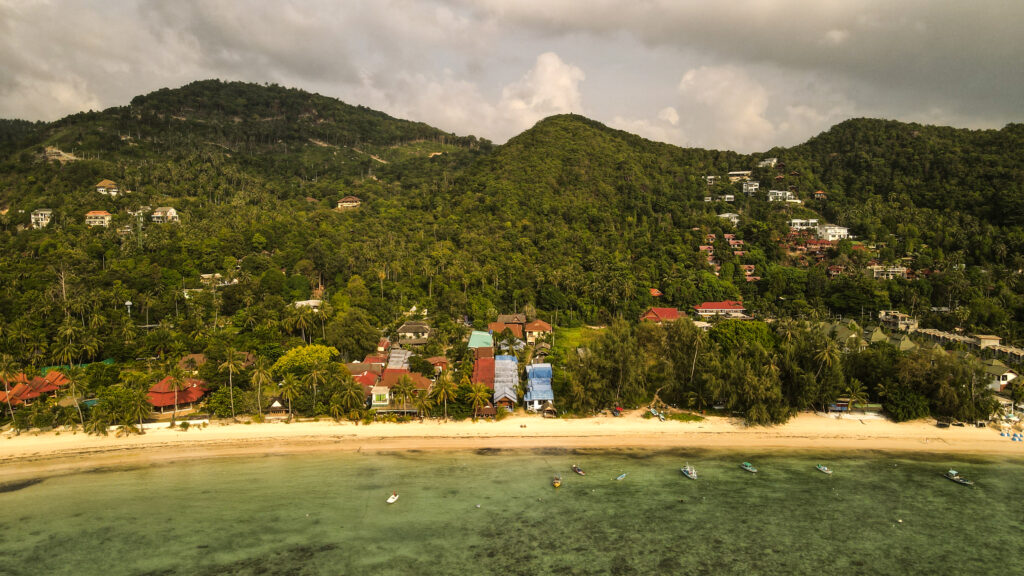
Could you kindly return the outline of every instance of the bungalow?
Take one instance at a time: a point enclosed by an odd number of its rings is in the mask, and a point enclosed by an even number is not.
[[[661,308],[651,307],[640,317],[640,322],[653,322],[659,324],[674,321],[679,319],[680,313],[677,308]]]
[[[113,216],[108,212],[104,211],[88,211],[85,216],[85,224],[89,226],[97,226],[108,227]]]
[[[722,315],[729,315],[737,313],[742,314],[746,311],[741,302],[737,301],[726,300],[719,302],[705,302],[699,305],[693,307],[701,317],[710,317]]]
[[[338,210],[346,210],[355,209],[361,206],[361,201],[358,197],[352,196],[346,196],[339,200],[338,200],[336,208]]]
[[[147,399],[154,411],[163,414],[169,410],[173,410],[176,404],[178,411],[193,409],[208,391],[205,381],[190,378],[183,381],[176,393],[172,384],[172,377],[168,376],[149,389]]]
[[[108,179],[105,179],[94,185],[97,192],[103,195],[108,195],[112,197],[115,197],[121,193],[116,183]]]
[[[517,389],[519,384],[518,363],[516,356],[506,355],[500,355],[494,358],[494,404],[498,407],[502,407],[509,411],[513,410],[518,401]]]
[[[179,217],[175,208],[171,207],[158,207],[151,215],[151,221],[155,223],[162,223],[179,222]]]
[[[742,191],[745,195],[750,196],[754,196],[758,192],[759,188],[759,182],[753,181],[744,181],[742,187]]]
[[[979,349],[983,349],[991,347],[999,346],[1001,342],[1001,337],[994,335],[987,335],[975,334],[974,337],[977,343],[976,345]]]
[[[408,321],[398,328],[397,333],[400,344],[407,345],[418,345],[427,343],[431,332],[429,324],[424,321]]]
[[[726,194],[721,197],[721,201],[732,203],[730,202],[734,202],[735,198],[735,196],[731,194]]]
[[[527,343],[532,344],[536,343],[538,339],[542,338],[551,333],[552,329],[551,325],[541,320],[537,319],[525,325]]]
[[[391,346],[391,342],[388,338],[384,337],[379,340],[377,344],[377,352],[381,353],[385,353],[389,350]]]
[[[527,375],[527,387],[524,398],[524,405],[526,410],[534,412],[541,410],[545,403],[554,401],[554,396],[551,382],[553,373],[551,364],[543,363],[545,364],[532,364],[526,367]]]
[[[51,222],[53,211],[50,209],[36,209],[31,214],[31,225],[33,229],[41,229],[47,226]]]
[[[819,190],[815,192],[814,193],[814,199],[817,200],[826,200],[827,198],[827,194],[823,191]]]
[[[272,419],[276,420],[288,417],[288,404],[286,400],[280,396],[275,396],[269,399],[269,400],[265,417],[268,419]]]
[[[1008,368],[1004,363],[996,359],[989,359],[983,363],[983,370],[989,378],[988,387],[996,392],[1000,392],[1005,391],[1012,381],[1020,375],[1013,370]]]
[[[663,294],[659,289],[655,288],[651,288],[650,287],[649,292],[652,297],[659,297],[663,296]]]
[[[0,389],[0,403],[5,403],[9,401],[11,406],[30,405],[37,399],[41,397],[55,397],[57,392],[71,381],[63,373],[56,371],[50,371],[43,375],[30,379],[23,373],[18,374],[7,384],[14,383],[13,387],[9,387],[9,395]]]

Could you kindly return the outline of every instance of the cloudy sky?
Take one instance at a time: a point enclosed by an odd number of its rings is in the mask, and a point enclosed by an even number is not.
[[[0,117],[51,120],[76,111],[124,105],[135,95],[209,78],[270,82],[313,91],[462,134],[472,134],[502,142],[548,115],[573,111],[649,138],[677,144],[751,152],[800,142],[849,117],[870,116],[974,128],[995,127],[1024,120],[1024,5],[1020,0],[726,0],[418,0],[101,0],[0,0]]]

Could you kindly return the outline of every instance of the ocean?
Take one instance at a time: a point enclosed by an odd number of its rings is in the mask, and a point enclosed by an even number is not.
[[[506,451],[353,453],[227,458],[57,476],[0,495],[0,575],[339,574],[809,574],[1024,574],[1024,460],[1003,457],[913,456],[872,453],[746,453],[628,450],[600,451],[514,450]],[[941,477],[951,466],[977,483],[974,488],[960,486]],[[678,469],[688,461],[698,469],[700,480],[687,480]],[[745,459],[761,470],[756,476],[738,468]],[[814,470],[817,462],[834,468],[831,477]],[[588,473],[584,478],[569,471],[575,462]],[[401,493],[397,504],[384,503],[393,490]],[[557,490],[550,483],[556,472],[564,481]]]

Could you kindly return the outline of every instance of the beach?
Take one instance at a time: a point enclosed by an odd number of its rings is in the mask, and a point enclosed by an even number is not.
[[[516,414],[501,421],[453,421],[428,420],[424,422],[356,424],[329,420],[251,424],[218,422],[186,430],[161,428],[126,437],[88,435],[80,431],[25,432],[0,438],[0,482],[82,471],[88,469],[127,467],[205,458],[345,451],[465,450],[553,448],[580,449],[653,449],[694,448],[716,450],[793,451],[874,451],[1024,456],[1024,444],[1010,441],[991,428],[954,427],[939,429],[931,420],[897,423],[879,419],[835,418],[803,412],[785,424],[768,427],[748,427],[739,419],[711,416],[700,422],[661,421],[642,418],[639,410],[617,417],[603,416],[575,419],[550,419]]]

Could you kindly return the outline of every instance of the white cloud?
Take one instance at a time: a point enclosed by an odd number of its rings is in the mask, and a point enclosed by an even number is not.
[[[658,114],[658,119],[667,122],[671,125],[674,126],[678,125],[679,119],[679,115],[675,108],[670,106],[662,109]]]
[[[515,125],[528,127],[547,116],[572,112],[583,113],[582,96],[579,85],[586,78],[582,69],[564,62],[554,52],[547,52],[538,56],[534,67],[519,80],[504,87],[499,105],[499,110],[504,119]]]

